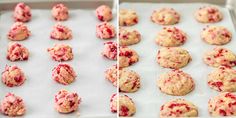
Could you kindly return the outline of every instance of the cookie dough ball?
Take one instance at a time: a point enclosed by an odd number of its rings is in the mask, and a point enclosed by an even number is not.
[[[119,91],[122,92],[126,92],[130,93],[135,92],[139,89],[141,85],[140,82],[140,78],[139,74],[132,70],[126,69],[121,69],[119,72]]]
[[[213,6],[203,6],[205,7],[200,7],[195,13],[195,18],[198,22],[203,23],[213,23],[221,21],[223,19],[223,15],[219,10],[219,9]]]
[[[51,39],[60,40],[65,40],[72,39],[72,32],[68,27],[63,25],[59,23],[57,23],[53,28],[53,29],[50,35]]]
[[[10,31],[8,33],[8,39],[12,40],[13,41],[19,41],[27,39],[31,34],[31,33],[25,24],[21,22],[15,22],[10,29]]]
[[[157,63],[161,66],[165,68],[168,68],[177,69],[181,68],[185,66],[192,60],[190,55],[188,51],[182,48],[178,47],[168,47],[170,48],[163,47],[165,48],[161,48],[158,52],[157,57]]]
[[[118,95],[117,94],[113,94],[111,97],[110,102],[110,106],[111,112],[116,113],[117,111],[117,106],[118,102],[117,99]]]
[[[236,65],[236,55],[231,51],[225,48],[221,47],[215,47],[213,50],[206,52],[203,58],[204,62],[208,65],[214,67],[225,66],[232,67]]]
[[[232,37],[232,35],[230,31],[224,27],[222,26],[207,26],[206,29],[205,27],[201,33],[201,38],[206,42],[209,44],[216,45],[222,45],[226,44],[231,41]]]
[[[119,33],[119,44],[122,46],[126,46],[136,44],[140,42],[141,38],[141,34],[136,30],[128,28],[120,28]]]
[[[76,74],[74,70],[70,65],[62,63],[59,64],[55,67],[54,68],[52,71],[52,79],[61,84],[66,85],[71,84],[76,78]]]
[[[136,12],[136,11],[128,9],[120,9],[119,14],[119,26],[130,26],[134,25],[138,23],[138,16]]]
[[[24,115],[26,111],[24,102],[22,98],[11,93],[8,93],[3,99],[1,102],[0,109],[3,114],[11,117],[20,116]]]
[[[173,70],[166,73],[160,75],[159,79],[157,81],[157,85],[162,92],[170,95],[179,96],[183,96],[189,93],[194,89],[195,85],[195,84],[191,76],[188,74],[180,70]]]
[[[110,7],[106,5],[103,5],[99,6],[96,10],[96,14],[97,18],[101,21],[110,21],[112,18],[112,11]]]
[[[131,98],[126,95],[119,95],[119,116],[129,117],[134,115],[136,111],[136,107],[135,104]]]
[[[8,65],[4,68],[6,69],[2,72],[2,81],[6,86],[10,87],[19,86],[23,84],[26,79],[26,78],[23,72],[20,68],[15,65],[9,66]]]
[[[116,35],[115,27],[111,24],[107,22],[103,22],[99,24],[96,26],[96,36],[101,39],[110,39],[115,37]]]
[[[118,43],[114,42],[108,41],[110,42],[105,42],[104,44],[104,48],[102,52],[102,55],[107,58],[111,60],[117,60],[117,44]]]
[[[172,100],[168,102],[165,103],[165,104],[161,106],[160,113],[160,117],[164,118],[167,117],[197,117],[198,115],[198,108],[192,103],[184,99],[180,99],[181,98],[173,100]]]
[[[162,25],[173,25],[178,23],[180,19],[180,14],[172,8],[163,8],[159,10],[154,10],[151,16],[151,21],[154,23]]]
[[[158,45],[168,47],[174,47],[183,45],[186,41],[187,40],[187,36],[186,33],[179,29],[175,27],[164,27],[162,31],[161,29],[160,33],[159,31],[158,34],[155,40]]]
[[[116,88],[117,86],[117,81],[118,75],[117,77],[118,71],[117,65],[113,65],[112,67],[108,68],[105,72],[105,78],[111,82]]]
[[[126,47],[120,47],[119,50],[119,67],[124,68],[122,67],[127,67],[139,61],[139,57],[136,51],[130,48]]]
[[[81,99],[78,95],[77,93],[73,92],[69,92],[65,90],[60,90],[55,96],[54,100],[55,102],[55,108],[58,112],[63,113],[69,113],[77,110],[80,103],[81,103]]]
[[[15,7],[13,16],[15,20],[15,21],[20,22],[27,22],[31,20],[31,11],[30,7],[26,5],[27,4],[20,2],[22,3],[18,3]]]
[[[7,55],[7,59],[11,61],[21,61],[28,60],[29,56],[29,52],[27,48],[22,45],[18,43],[10,43],[8,46]]]
[[[55,44],[54,47],[50,48],[47,49],[47,50],[51,56],[53,60],[58,61],[65,61],[72,60],[73,58],[73,54],[72,49],[69,45],[63,44]]]
[[[68,19],[69,18],[69,14],[68,9],[64,4],[57,4],[53,6],[52,11],[52,16],[53,16],[55,20],[60,21],[64,21]]]
[[[236,116],[236,95],[232,93],[226,92],[224,93],[220,93],[219,95],[212,98],[208,101],[208,111],[210,115],[214,117],[227,116]]]

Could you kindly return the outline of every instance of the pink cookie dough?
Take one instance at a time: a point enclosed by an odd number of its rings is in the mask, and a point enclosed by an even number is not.
[[[63,44],[55,44],[54,47],[50,48],[47,49],[47,50],[51,56],[53,60],[61,62],[59,61],[65,61],[72,60],[73,58],[73,54],[72,49],[69,45]]]
[[[2,72],[2,81],[6,86],[10,87],[19,86],[23,84],[26,79],[26,78],[23,72],[20,68],[15,65],[9,66],[8,65],[4,68],[6,69]]]
[[[22,3],[18,3],[15,7],[13,16],[15,20],[15,21],[22,22],[27,22],[31,20],[31,15],[32,17],[31,12],[31,10],[29,6],[25,5],[27,4],[20,2]]]
[[[96,36],[101,39],[109,39],[114,38],[116,34],[115,27],[111,24],[107,22],[101,22],[103,23],[99,23],[96,27]]]
[[[21,61],[28,60],[29,56],[29,52],[27,48],[22,45],[18,43],[13,43],[9,44],[7,52],[7,59],[11,61]]]
[[[118,104],[117,106],[118,102],[117,99],[118,95],[116,93],[112,95],[110,101],[110,106],[111,112],[116,113],[117,112],[117,108]]]
[[[11,93],[10,93],[6,94],[6,95],[1,102],[0,107],[0,111],[5,115],[12,117],[16,116],[20,116],[24,115],[26,111],[25,106],[23,99],[18,96],[15,95]]]
[[[71,29],[70,29],[66,26],[63,25],[59,23],[57,23],[53,28],[52,32],[50,34],[51,39],[60,40],[65,40],[72,39],[72,33]]]
[[[111,82],[116,88],[117,86],[117,79],[118,75],[116,74],[118,74],[118,70],[117,65],[113,65],[112,67],[108,68],[105,72],[105,78]]]
[[[7,38],[13,41],[19,41],[27,39],[31,34],[31,33],[25,24],[21,22],[15,22],[11,27],[9,31],[7,36],[9,37]]]
[[[104,44],[104,48],[102,52],[102,55],[107,58],[111,60],[117,60],[117,44],[118,43],[114,42],[108,41],[110,42],[105,42]]]
[[[66,85],[71,84],[76,78],[76,74],[74,70],[70,65],[61,63],[55,67],[54,68],[52,72],[52,79],[61,84]]]
[[[60,21],[64,21],[68,19],[69,18],[69,14],[68,9],[64,4],[57,4],[53,6],[52,11],[52,16],[53,16],[55,20]]]
[[[81,99],[78,95],[77,93],[73,92],[69,92],[65,90],[60,90],[55,96],[54,100],[55,102],[55,108],[58,112],[63,113],[70,113],[77,110],[80,103],[81,103]]]
[[[103,5],[99,6],[96,10],[96,14],[97,18],[101,21],[110,21],[112,18],[112,11],[110,7],[106,5]]]

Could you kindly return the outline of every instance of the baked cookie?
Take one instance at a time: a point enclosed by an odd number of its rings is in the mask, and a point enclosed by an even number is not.
[[[73,54],[72,49],[69,45],[63,44],[55,44],[54,47],[50,48],[47,49],[47,50],[51,56],[53,60],[58,61],[65,61],[72,60],[73,58]]]
[[[129,117],[134,115],[136,111],[136,107],[135,104],[131,98],[126,95],[119,95],[119,116]]]
[[[11,27],[9,31],[7,36],[9,37],[7,38],[13,41],[19,41],[27,39],[31,34],[31,33],[25,24],[21,22],[15,22]]]
[[[25,4],[26,3],[21,2],[19,3],[15,6],[15,7],[13,16],[15,21],[20,22],[27,22],[31,20],[31,15],[32,17],[31,12],[31,11],[30,7]]]
[[[99,6],[96,10],[96,15],[98,19],[98,20],[103,21],[110,21],[112,18],[112,11],[110,7],[106,5],[103,5]]]
[[[213,23],[221,21],[223,19],[223,15],[219,10],[217,7],[211,6],[203,6],[205,7],[201,7],[195,12],[194,16],[195,14],[195,18],[198,22],[203,23]]]
[[[189,93],[194,89],[195,85],[195,84],[192,78],[189,74],[186,73],[181,70],[173,70],[166,73],[160,75],[159,79],[157,81],[157,85],[162,92],[166,94],[177,96],[183,96]]]
[[[197,117],[198,115],[198,108],[192,103],[184,99],[182,99],[178,98],[180,99],[175,99],[165,103],[165,104],[161,106],[160,112],[160,116],[161,118],[170,117]]]
[[[180,15],[177,11],[172,8],[162,8],[158,10],[154,10],[151,16],[151,21],[154,23],[162,25],[173,25],[178,23],[180,19]]]
[[[119,72],[119,91],[121,92],[125,92],[130,93],[135,92],[139,89],[141,85],[140,82],[140,78],[139,74],[132,70],[126,69],[121,69]]]
[[[141,38],[141,34],[136,30],[128,28],[123,28],[121,27],[119,31],[119,44],[122,46],[126,46],[136,44],[140,42]]]
[[[21,61],[28,60],[29,56],[29,52],[27,48],[22,45],[18,43],[11,43],[8,45],[7,54],[7,59],[11,61]]]
[[[61,84],[66,85],[71,84],[76,78],[76,74],[74,70],[70,65],[62,63],[59,64],[55,67],[54,68],[52,71],[52,79]]]
[[[177,69],[181,68],[185,66],[192,60],[190,55],[188,51],[182,48],[178,47],[170,47],[168,48],[164,47],[162,48],[158,51],[157,58],[157,63],[161,66],[165,68],[168,68]]]
[[[58,112],[63,113],[69,113],[77,110],[80,103],[81,103],[81,99],[78,95],[77,93],[73,92],[69,92],[65,90],[60,90],[55,96],[54,100],[55,102],[55,108]]]
[[[99,23],[96,27],[96,36],[101,39],[110,39],[115,37],[116,35],[115,27],[111,24],[107,22],[101,22],[103,23]]]
[[[108,41],[110,42],[105,42],[104,44],[104,48],[102,52],[102,55],[107,58],[111,60],[117,60],[117,44],[118,43],[114,42]]]
[[[112,67],[108,68],[105,72],[105,78],[111,82],[116,88],[117,86],[117,81],[118,75],[117,77],[118,71],[117,65],[113,65]]]
[[[10,66],[6,65],[5,69],[2,73],[2,81],[6,86],[10,87],[19,86],[21,85],[25,82],[26,78],[23,72],[20,68],[15,65]]]
[[[138,23],[138,17],[137,13],[133,10],[127,9],[120,9],[119,12],[119,26],[130,26],[134,25]]]
[[[116,93],[112,95],[110,101],[110,106],[111,112],[116,113],[117,111],[117,106],[118,102],[117,99],[118,95]]]
[[[230,31],[224,27],[222,26],[207,26],[206,29],[205,27],[201,33],[201,38],[206,42],[209,44],[216,45],[222,45],[226,44],[231,41],[232,37],[232,35]]]
[[[219,95],[212,98],[208,101],[208,111],[210,115],[214,117],[229,116],[236,116],[236,95],[232,93],[226,92],[224,93],[220,93]]]
[[[119,67],[124,68],[122,67],[127,67],[139,61],[139,57],[136,51],[130,48],[126,47],[122,46],[124,47],[119,47]]]
[[[161,29],[160,33],[159,31],[155,40],[158,45],[168,47],[174,47],[182,45],[186,42],[187,38],[187,37],[186,33],[179,29],[175,27],[164,27],[162,31]]]
[[[7,93],[1,102],[0,107],[1,114],[2,112],[3,114],[11,117],[20,116],[24,115],[26,111],[24,102],[22,98],[13,94],[14,93]]]
[[[231,51],[225,48],[221,47],[215,47],[213,50],[206,52],[203,58],[204,62],[208,65],[214,67],[225,66],[232,67],[236,65],[236,55]]]
[[[51,12],[52,12],[52,16],[53,16],[55,20],[60,21],[64,21],[68,19],[69,17],[69,12],[67,7],[63,4],[58,4],[54,5]]]
[[[57,24],[53,26],[52,32],[50,34],[51,39],[61,40],[65,40],[72,39],[72,32],[68,27],[63,25],[59,23],[57,23]]]

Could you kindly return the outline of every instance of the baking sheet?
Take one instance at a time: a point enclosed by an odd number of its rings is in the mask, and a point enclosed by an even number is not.
[[[200,37],[200,33],[207,24],[198,23],[194,18],[193,13],[200,7],[209,4],[201,3],[194,3],[186,4],[188,3],[175,4],[171,3],[167,4],[163,3],[120,3],[120,9],[124,8],[131,9],[135,10],[139,17],[139,23],[131,27],[138,30],[141,34],[142,38],[141,42],[135,45],[129,46],[136,50],[140,57],[140,61],[133,65],[129,67],[131,69],[139,73],[141,77],[141,88],[137,92],[133,93],[127,93],[134,101],[136,103],[137,111],[134,117],[143,117],[154,118],[159,116],[160,106],[169,100],[179,98],[183,98],[190,101],[195,104],[198,108],[199,113],[199,117],[209,117],[207,107],[209,98],[218,95],[218,92],[209,88],[207,84],[207,74],[211,72],[214,68],[208,66],[204,63],[202,59],[204,52],[213,49],[215,46],[205,43]],[[190,55],[191,53],[192,60],[186,67],[182,68],[183,71],[189,73],[193,78],[196,84],[195,88],[192,92],[185,96],[173,96],[167,95],[163,93],[158,89],[156,85],[156,81],[161,73],[168,72],[170,69],[163,68],[157,64],[156,59],[157,52],[161,47],[155,43],[155,38],[157,34],[163,27],[163,26],[155,24],[151,22],[150,17],[153,11],[153,10],[162,8],[164,7],[172,7],[181,14],[181,19],[179,23],[172,26],[175,26],[181,29],[187,33],[188,39],[185,44],[181,47],[189,51]],[[231,42],[223,46],[231,50],[236,54],[236,50],[235,46],[236,42],[235,35],[235,31],[228,9],[221,7],[220,9],[224,16],[223,20],[220,22],[207,25],[217,25],[224,26],[232,32],[233,36]]]
[[[0,72],[3,71],[6,64],[15,64],[22,68],[25,74],[27,79],[22,86],[10,88],[6,86],[0,81],[0,99],[1,101],[8,92],[12,92],[23,98],[26,105],[26,114],[22,117],[27,118],[34,118],[38,117],[45,118],[72,118],[79,116],[78,112],[80,113],[80,117],[116,117],[116,114],[111,114],[109,104],[111,95],[116,92],[116,88],[104,78],[104,71],[109,67],[116,63],[103,57],[101,54],[105,40],[97,39],[95,33],[96,24],[101,22],[95,17],[94,10],[86,10],[80,9],[70,10],[70,19],[61,23],[72,29],[73,35],[72,40],[62,41],[54,40],[50,39],[50,33],[54,24],[56,23],[51,16],[51,9],[46,10],[34,9],[32,11],[32,20],[26,24],[31,31],[32,35],[26,40],[18,42],[29,48],[30,56],[28,61],[9,62],[6,58],[7,46],[10,41],[6,36],[11,26],[14,22],[12,16],[13,11],[2,11],[0,18],[0,63]],[[67,86],[62,85],[57,83],[51,79],[52,69],[59,63],[52,60],[47,51],[47,49],[57,43],[63,43],[68,44],[73,47],[74,60],[65,62],[65,63],[69,63],[74,69],[78,75],[76,81]],[[77,111],[69,114],[59,114],[54,108],[54,96],[60,89],[64,89],[77,92],[82,98],[82,102]],[[117,24],[115,19],[111,21],[113,25]],[[111,40],[115,42],[115,39]],[[0,117],[3,117],[2,113]],[[113,15],[116,19],[115,14]]]

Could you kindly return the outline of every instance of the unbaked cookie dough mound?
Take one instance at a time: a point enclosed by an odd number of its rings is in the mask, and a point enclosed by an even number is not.
[[[103,5],[99,6],[96,10],[96,14],[97,18],[101,21],[108,21],[112,20],[112,11],[110,7],[106,5]]]
[[[122,46],[124,47],[119,47],[119,67],[124,68],[122,67],[127,67],[139,61],[139,57],[136,51],[130,48],[126,47]]]
[[[47,50],[51,56],[53,60],[61,62],[59,61],[68,61],[73,59],[73,54],[72,49],[69,45],[63,44],[55,44],[54,47],[50,48],[47,49]]]
[[[10,31],[9,31],[7,36],[9,37],[7,38],[13,41],[19,41],[27,39],[31,34],[31,33],[25,24],[21,22],[15,22],[10,29]]]
[[[118,75],[117,77],[118,71],[117,65],[113,65],[112,67],[108,68],[105,72],[105,78],[109,81],[116,87],[117,87],[117,81]]]
[[[29,56],[29,52],[27,48],[22,45],[18,43],[10,43],[8,46],[7,55],[7,59],[11,61],[21,61],[28,60]]]
[[[231,51],[225,48],[221,47],[215,47],[213,50],[206,52],[203,58],[204,62],[208,65],[214,67],[225,66],[232,67],[236,65],[236,55]]]
[[[128,9],[120,9],[119,12],[119,26],[130,26],[134,25],[138,23],[138,16],[136,12],[136,11]]]
[[[134,115],[136,111],[136,107],[135,104],[131,98],[126,95],[119,95],[119,116],[129,117]]]
[[[55,20],[60,21],[64,21],[68,19],[69,17],[69,12],[67,7],[63,4],[58,4],[54,5],[51,12],[52,12],[52,16],[53,16]]]
[[[117,100],[118,96],[116,93],[112,95],[110,101],[110,108],[112,113],[116,113],[117,111],[117,109],[118,105],[117,107],[118,103],[118,98]]]
[[[80,103],[81,103],[81,99],[77,93],[73,92],[69,92],[65,90],[60,90],[55,96],[54,100],[55,102],[55,108],[58,112],[63,113],[70,113],[77,110]]]
[[[141,38],[141,34],[136,30],[128,28],[120,28],[119,33],[119,44],[122,46],[126,46],[136,44],[140,42]]]
[[[180,19],[180,14],[172,8],[162,8],[158,10],[154,10],[151,16],[151,21],[157,24],[164,25],[173,25],[178,23]]]
[[[219,9],[213,6],[203,6],[205,7],[200,7],[195,13],[195,18],[198,22],[203,23],[213,23],[221,21],[223,19],[223,15],[219,10]]]
[[[107,22],[101,22],[103,23],[99,23],[96,27],[96,36],[101,39],[110,39],[115,37],[116,35],[115,27],[111,24]]]
[[[15,21],[20,22],[27,22],[31,20],[31,15],[32,17],[31,13],[31,10],[29,6],[28,6],[24,3],[20,2],[22,3],[18,3],[15,7],[13,16]]]
[[[220,93],[219,95],[212,98],[208,101],[208,111],[210,115],[214,117],[231,116],[236,116],[236,95],[232,93],[226,92],[224,93]]]
[[[187,36],[186,33],[179,29],[175,27],[164,27],[162,31],[161,29],[160,33],[159,31],[158,34],[155,40],[158,45],[168,47],[174,47],[183,45],[186,41],[187,40]]]
[[[157,58],[157,63],[161,66],[165,68],[168,68],[177,69],[181,68],[185,66],[192,60],[190,55],[188,51],[182,48],[178,47],[170,47],[168,48],[164,47],[162,48],[158,51]]]
[[[157,85],[162,92],[166,94],[177,96],[183,96],[189,93],[194,89],[195,85],[195,84],[191,76],[188,74],[180,70],[173,70],[166,73],[160,75],[159,79],[157,81]]]
[[[140,78],[139,74],[132,70],[126,69],[121,69],[119,72],[119,91],[121,92],[125,92],[129,93],[136,92],[138,89],[139,91],[139,89],[141,85]]]
[[[66,26],[63,25],[59,23],[57,23],[53,28],[52,32],[50,34],[51,39],[60,40],[65,40],[72,39],[72,33],[71,29],[70,29]]]
[[[115,42],[108,41],[110,42],[105,42],[104,44],[104,48],[102,52],[102,55],[107,58],[111,60],[117,60],[117,49],[118,51],[117,47],[117,43]]]
[[[197,117],[198,115],[198,108],[192,103],[184,99],[182,99],[178,98],[180,99],[175,99],[165,103],[165,104],[161,106],[160,112],[160,116],[161,118],[170,117]]]
[[[235,92],[236,90],[236,70],[235,70],[230,67],[221,66],[219,67],[209,74],[208,75],[208,86],[211,88],[220,92]]]
[[[62,63],[61,63],[55,67],[54,68],[52,71],[52,79],[61,84],[66,85],[71,84],[76,78],[76,74],[74,70],[70,65]]]
[[[2,81],[6,86],[10,87],[19,86],[23,84],[25,82],[26,78],[23,72],[20,68],[15,65],[9,66],[8,65],[4,68],[6,69],[2,72]]]
[[[20,116],[24,115],[26,111],[25,105],[23,100],[22,98],[11,93],[10,93],[6,94],[6,95],[1,102],[0,106],[0,110],[3,114],[11,117]]]

